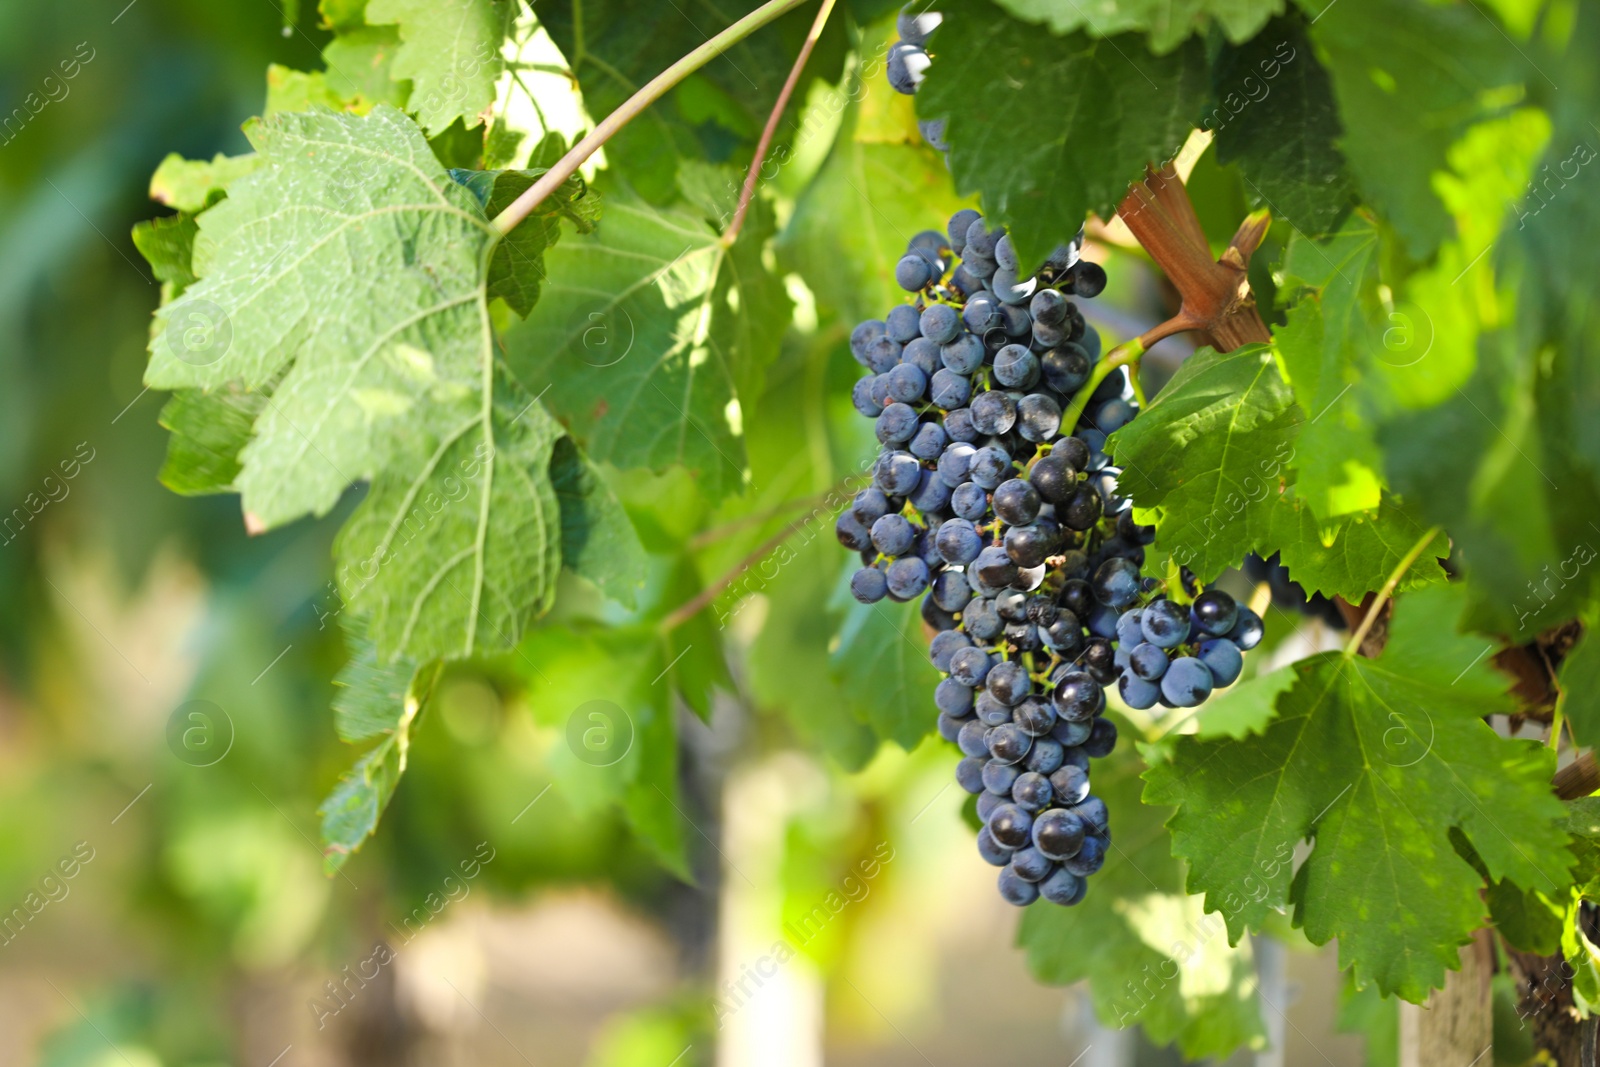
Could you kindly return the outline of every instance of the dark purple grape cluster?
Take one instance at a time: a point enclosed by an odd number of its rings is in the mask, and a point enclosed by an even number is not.
[[[1173,596],[1140,569],[1155,530],[1136,523],[1105,448],[1106,438],[1139,413],[1125,369],[1099,370],[1102,342],[1071,299],[1098,297],[1107,282],[1103,268],[1080,257],[1083,232],[1034,270],[1021,262],[1006,232],[970,209],[955,213],[943,234],[928,230],[913,237],[893,273],[913,301],[854,328],[850,350],[868,372],[852,390],[856,410],[874,420],[881,447],[872,480],[836,522],[838,540],[862,556],[850,589],[862,603],[922,598],[921,617],[936,632],[929,654],[944,677],[935,690],[939,732],[963,751],[956,780],[977,799],[979,854],[999,869],[1000,895],[1020,907],[1042,898],[1064,906],[1079,902],[1111,843],[1107,805],[1090,791],[1090,761],[1111,754],[1118,731],[1104,716],[1106,687],[1114,683],[1130,708],[1191,707],[1239,677],[1243,656],[1262,636],[1261,619],[1220,590],[1199,593],[1187,571]],[[914,93],[931,61],[924,45],[942,18],[918,0],[903,8],[887,59],[887,77],[897,92]],[[943,152],[943,121],[920,123],[927,143]]]
[[[1238,677],[1242,651],[1260,639],[1260,620],[1219,590],[1169,600],[1162,583],[1139,572],[1154,529],[1135,523],[1105,449],[1106,437],[1138,414],[1125,369],[1099,369],[1102,343],[1073,300],[1098,296],[1107,280],[1101,267],[1080,258],[1081,237],[1053,253],[1037,271],[1025,271],[1007,235],[969,208],[951,217],[945,234],[928,230],[913,237],[894,274],[912,300],[852,330],[851,351],[867,372],[854,386],[854,405],[874,422],[881,447],[871,482],[836,521],[837,538],[862,558],[850,587],[860,602],[922,600],[921,615],[932,630],[931,661],[945,676],[934,692],[940,734],[962,749],[957,781],[977,798],[979,853],[1000,869],[1001,896],[1020,907],[1040,898],[1068,906],[1080,900],[1111,843],[1106,805],[1090,792],[1090,761],[1111,753],[1118,731],[1104,716],[1106,687],[1116,682],[1130,707],[1190,707]]]

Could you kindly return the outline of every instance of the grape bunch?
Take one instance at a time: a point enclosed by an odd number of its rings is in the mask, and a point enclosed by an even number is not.
[[[1001,896],[1019,907],[1043,898],[1067,906],[1081,900],[1110,843],[1107,807],[1090,789],[1090,762],[1114,750],[1117,728],[1104,716],[1106,687],[1115,683],[1129,707],[1192,707],[1239,676],[1243,655],[1261,636],[1261,620],[1217,589],[1171,600],[1158,580],[1140,574],[1153,528],[1136,524],[1105,449],[1106,436],[1137,416],[1125,368],[1101,369],[1101,341],[1072,299],[1098,296],[1107,281],[1102,267],[1080,258],[1081,235],[1028,275],[1007,235],[969,208],[951,217],[945,234],[927,230],[913,237],[893,273],[912,300],[852,330],[850,351],[867,372],[853,387],[854,406],[874,422],[881,449],[871,479],[835,523],[839,542],[861,555],[850,589],[861,602],[922,600],[921,616],[935,632],[930,658],[945,676],[934,692],[940,734],[961,748],[957,782],[977,798],[979,855],[998,868]]]

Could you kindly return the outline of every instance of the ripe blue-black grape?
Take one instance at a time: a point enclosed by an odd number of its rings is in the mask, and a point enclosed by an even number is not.
[[[1006,801],[996,804],[987,821],[989,832],[994,838],[996,843],[1009,848],[1021,848],[1028,844],[1033,832],[1033,815],[1015,804]]]
[[[1012,721],[1012,709],[997,698],[986,688],[977,692],[974,704],[977,717],[988,726],[997,726]]]
[[[1023,772],[1014,765],[999,763],[991,760],[983,766],[982,777],[984,789],[998,796],[1009,798],[1013,790],[1014,784]]]
[[[1004,661],[991,668],[986,679],[987,689],[1002,703],[1009,707],[1014,706],[1021,702],[1031,691],[1031,679],[1023,666],[1015,661]]]
[[[948,671],[949,658],[957,649],[971,646],[971,638],[959,629],[939,633],[930,644],[930,659],[936,669],[943,673]]]
[[[1014,868],[1009,865],[1001,869],[998,879],[998,886],[1001,897],[1009,903],[1021,907],[1031,904],[1040,897],[1040,888],[1032,882],[1023,878]]]
[[[989,754],[994,760],[1007,764],[1015,764],[1025,758],[1031,746],[1031,738],[1014,722],[1007,722],[991,728],[986,735],[986,744]]]
[[[1052,794],[1061,804],[1074,805],[1083,801],[1089,795],[1089,776],[1086,770],[1074,764],[1064,764],[1059,766],[1050,773],[1049,778]]]
[[[1063,906],[1071,906],[1080,902],[1086,894],[1087,886],[1083,879],[1069,871],[1063,863],[1037,885],[1040,896],[1052,903]]]
[[[1071,858],[1080,850],[1086,834],[1085,822],[1075,813],[1064,808],[1050,808],[1032,820],[1030,826],[1032,843],[1048,857],[1057,861]]]
[[[994,359],[994,378],[1003,385],[1011,388],[1028,389],[1039,380],[1039,363],[1037,358],[1027,347],[1016,344],[1008,344],[999,350]]]
[[[1028,882],[1037,883],[1050,874],[1054,868],[1054,862],[1036,848],[1028,846],[1014,852],[1010,859],[1010,869],[1020,878]]]
[[[977,794],[983,791],[984,785],[982,777],[983,771],[987,764],[983,759],[972,757],[965,757],[957,763],[956,777],[958,784],[962,789],[971,794]]]
[[[1004,867],[1009,863],[1012,851],[1001,846],[997,843],[988,829],[984,828],[980,830],[977,836],[977,846],[979,854],[984,861],[996,867]],[[983,801],[980,795],[980,803]]]
[[[974,426],[982,433],[994,435],[1004,434],[1010,431],[1016,420],[1016,402],[1006,393],[991,390],[977,395],[969,404]]]
[[[1012,801],[1027,812],[1037,812],[1048,806],[1052,798],[1052,787],[1047,777],[1036,772],[1024,771],[1014,778],[1010,790]]]
[[[1196,656],[1210,671],[1216,687],[1225,687],[1231,685],[1238,679],[1243,667],[1243,657],[1237,645],[1224,638],[1213,638],[1200,643]]]
[[[1140,627],[1145,641],[1162,649],[1171,649],[1182,643],[1189,635],[1190,625],[1187,611],[1174,601],[1163,599],[1153,603],[1143,611]]]
[[[1026,770],[1049,775],[1062,766],[1064,749],[1060,742],[1050,736],[1035,738],[1028,755],[1025,759],[1023,765]]]
[[[887,593],[887,580],[884,572],[874,567],[863,567],[855,572],[852,576],[850,585],[852,594],[861,603],[874,603],[882,599]]]
[[[1238,610],[1238,617],[1235,624],[1226,636],[1242,651],[1248,651],[1258,645],[1265,633],[1261,618],[1251,609],[1241,606]]]
[[[1214,681],[1209,669],[1200,659],[1192,657],[1181,657],[1172,661],[1160,682],[1161,694],[1177,708],[1195,707],[1204,702],[1214,688]]]

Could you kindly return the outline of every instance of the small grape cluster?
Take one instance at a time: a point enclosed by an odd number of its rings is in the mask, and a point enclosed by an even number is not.
[[[874,420],[881,447],[870,484],[835,523],[839,541],[862,556],[849,584],[858,601],[922,599],[921,616],[935,632],[931,660],[946,676],[934,691],[940,733],[963,751],[956,778],[977,800],[979,853],[998,868],[1001,896],[1020,907],[1040,898],[1068,906],[1080,900],[1111,843],[1105,803],[1090,792],[1089,761],[1111,753],[1118,731],[1105,717],[1105,687],[1116,682],[1130,707],[1189,707],[1239,677],[1243,651],[1260,639],[1261,621],[1222,591],[1207,591],[1182,604],[1139,571],[1155,530],[1136,523],[1105,449],[1106,437],[1138,414],[1125,370],[1103,368],[1100,339],[1071,298],[1093,298],[1105,288],[1104,269],[1080,257],[1081,237],[1053,253],[1038,272],[1026,275],[1007,234],[968,208],[950,218],[946,233],[919,232],[895,266],[896,281],[914,298],[851,331],[850,350],[867,371],[852,390],[856,410]],[[1083,427],[1062,421],[1081,410]]]
[[[914,94],[932,62],[925,48],[929,36],[942,21],[942,14],[925,10],[928,0],[914,0],[903,7],[897,18],[898,40],[891,45],[886,55],[886,75],[892,88],[905,95]],[[918,125],[924,140],[931,146],[942,152],[948,150],[943,138],[945,119],[919,121]]]

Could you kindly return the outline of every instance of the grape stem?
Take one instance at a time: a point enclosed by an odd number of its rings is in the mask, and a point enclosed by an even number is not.
[[[1361,649],[1362,643],[1377,620],[1384,605],[1392,595],[1405,573],[1421,556],[1426,548],[1434,541],[1441,531],[1441,527],[1433,526],[1419,539],[1399,562],[1387,578],[1343,652],[1345,658],[1351,658]]]
[[[570,177],[600,148],[624,126],[686,77],[755,31],[801,5],[806,0],[769,0],[761,6],[708,40],[671,65],[634,94],[601,122],[550,169],[494,219],[491,224],[501,236],[509,233]]]
[[[664,617],[658,625],[658,631],[663,634],[668,633],[693,617],[706,607],[741,575],[815,518],[809,514],[792,521],[745,556],[726,572],[704,588],[700,593]]]
[[[1171,163],[1161,168],[1148,167],[1145,179],[1132,183],[1117,213],[1139,243],[1177,288],[1183,301],[1179,314],[1144,335],[1146,348],[1172,333],[1197,330],[1208,332],[1218,349],[1228,352],[1250,342],[1270,342],[1272,336],[1257,311],[1247,278],[1249,261],[1270,227],[1271,215],[1265,208],[1247,216],[1220,257],[1213,261],[1210,245],[1182,181]]]
[[[1071,404],[1061,419],[1062,436],[1069,436],[1074,432],[1087,404],[1097,388],[1114,370],[1124,366],[1134,366],[1137,375],[1137,364],[1146,350],[1142,338],[1136,338],[1114,348],[1094,366],[1087,382],[1077,391]]]
[[[772,109],[757,145],[731,222],[721,241],[724,247],[731,247],[735,242],[743,224],[759,180],[761,167],[779,122],[808,59],[823,30],[836,0],[822,0],[815,19]]]

